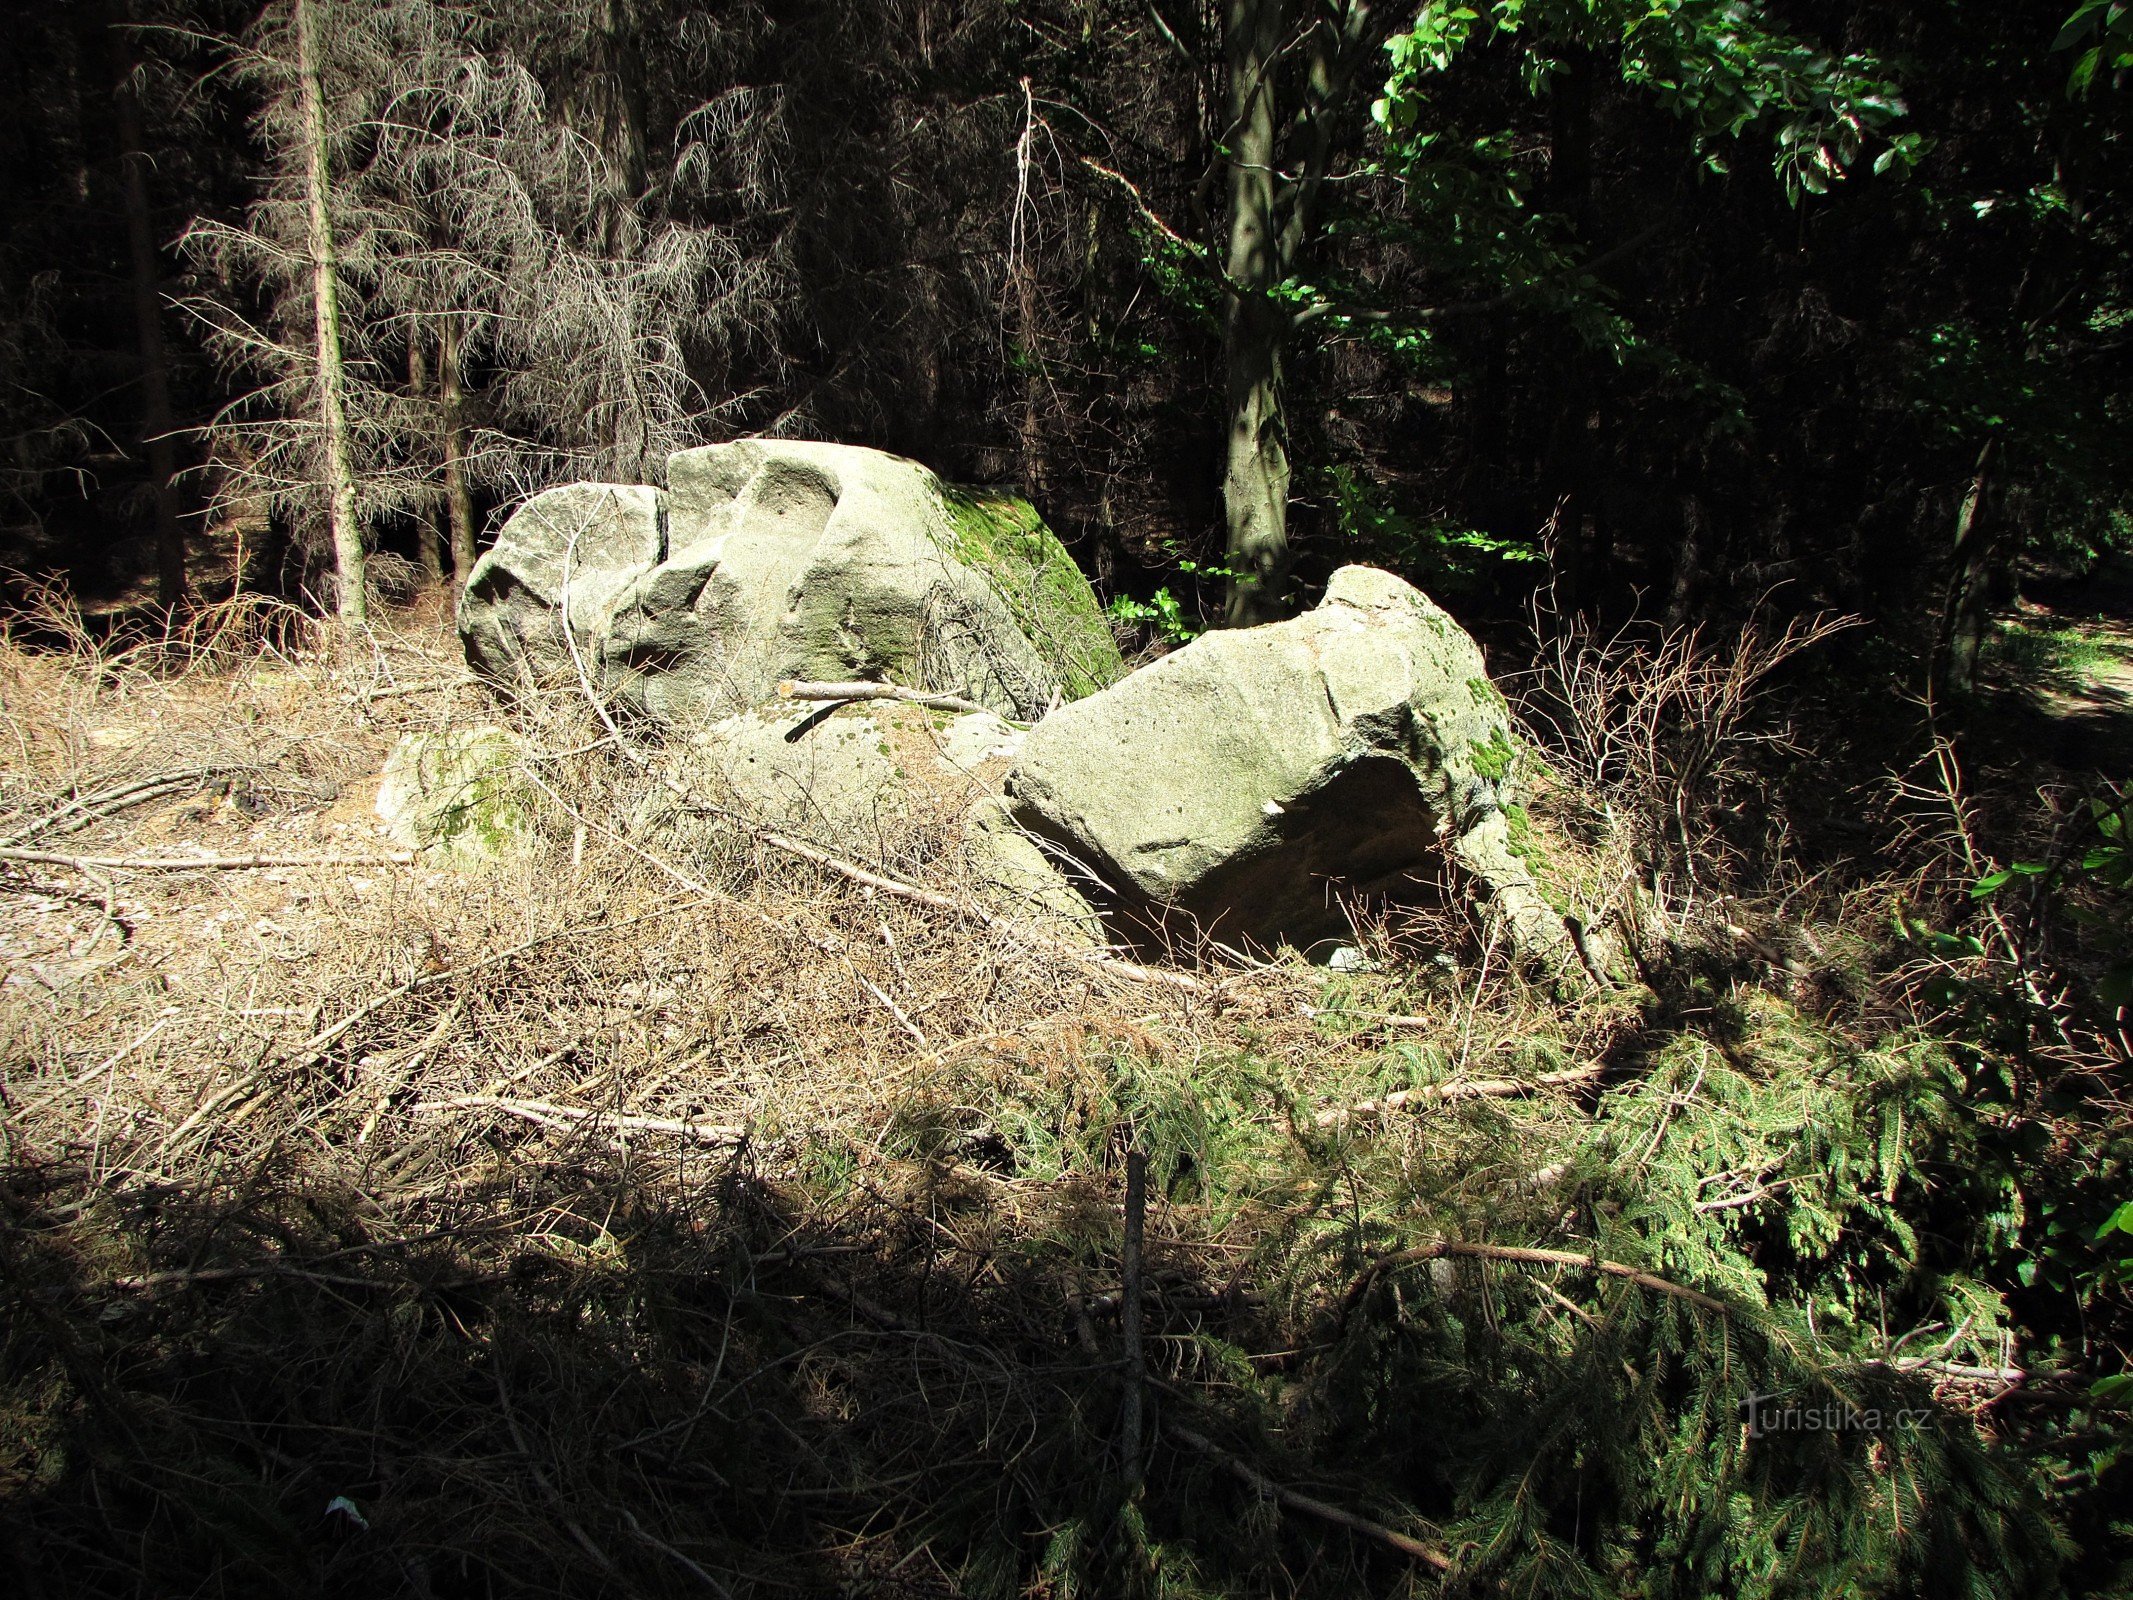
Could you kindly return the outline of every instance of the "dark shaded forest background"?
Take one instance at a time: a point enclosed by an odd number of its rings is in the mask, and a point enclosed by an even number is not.
[[[1702,126],[1615,69],[1602,21],[1473,42],[1420,98],[1435,143],[1420,155],[1371,118],[1404,13],[1365,17],[1355,84],[1318,111],[1326,178],[1286,285],[1291,301],[1331,309],[1288,335],[1284,379],[1297,586],[1355,558],[1400,568],[1479,626],[1520,613],[1551,549],[1566,604],[1694,619],[1758,605],[1860,612],[1909,660],[1931,658],[1967,587],[2004,606],[2029,567],[2084,571],[2128,538],[2127,98],[2104,71],[2075,91],[2065,5],[1782,4],[1756,14],[1886,96],[1879,128],[1809,192],[1772,169],[1795,105],[1746,105],[1738,137]],[[872,444],[1030,494],[1125,611],[1164,590],[1187,626],[1222,604],[1224,389],[1224,15],[1212,5],[942,3],[677,6],[634,0],[492,8],[340,2],[317,8],[361,522],[375,549],[450,571],[447,438],[463,433],[464,512],[477,543],[518,494],[559,477],[653,475],[667,445],[769,430]],[[0,476],[7,564],[66,578],[104,610],[197,592],[247,585],[319,591],[325,515],[305,423],[312,380],[285,6],[86,2],[12,7],[1,66]],[[1730,8],[1686,6],[1696,28],[1724,29]]]

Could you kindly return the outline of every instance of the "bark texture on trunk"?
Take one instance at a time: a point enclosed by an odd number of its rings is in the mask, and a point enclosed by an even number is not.
[[[440,525],[443,515],[442,494],[426,491],[415,512],[420,560],[432,582],[442,582],[444,567],[443,534]],[[419,320],[410,323],[408,345],[409,390],[418,412],[430,394],[429,364],[427,358],[426,333]]]
[[[1226,415],[1224,502],[1229,578],[1228,623],[1240,627],[1267,620],[1278,613],[1292,562],[1286,528],[1290,477],[1281,394],[1281,367],[1287,315],[1271,295],[1283,274],[1277,213],[1277,146],[1274,81],[1287,7],[1282,0],[1228,0],[1225,36],[1227,74],[1229,231],[1226,266],[1229,294],[1225,331]]]
[[[474,504],[466,467],[467,445],[466,407],[462,371],[462,335],[457,319],[446,318],[442,325],[440,360],[440,394],[443,434],[445,492],[455,587],[464,587],[476,559]]]
[[[115,113],[121,149],[122,201],[128,238],[131,295],[141,375],[143,443],[154,493],[158,598],[163,607],[177,607],[185,601],[188,587],[176,461],[168,360],[162,324],[161,262],[155,240],[147,180],[149,161],[136,79],[141,62],[121,19],[112,26]]]
[[[320,80],[317,0],[293,0],[308,214],[308,244],[313,283],[318,402],[324,437],[330,535],[334,553],[340,618],[358,625],[367,620],[366,565],[346,419],[337,255],[330,215],[331,184],[323,93]]]
[[[1981,446],[1957,513],[1952,544],[1950,573],[1943,599],[1939,657],[1941,686],[1963,692],[1973,690],[1988,619],[1990,592],[1990,562],[1994,530],[1986,505],[2001,438],[1996,431]]]

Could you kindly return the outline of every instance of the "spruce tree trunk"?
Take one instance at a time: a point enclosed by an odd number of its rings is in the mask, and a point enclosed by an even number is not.
[[[416,510],[419,555],[426,572],[434,584],[443,579],[442,495],[425,492]],[[409,389],[418,410],[429,397],[430,384],[424,330],[419,319],[410,322],[408,343]]]
[[[1289,319],[1270,293],[1282,277],[1276,199],[1275,59],[1283,43],[1284,0],[1228,0],[1225,35],[1227,73],[1229,234],[1226,270],[1230,282],[1225,332],[1226,418],[1224,501],[1229,579],[1227,621],[1241,627],[1272,618],[1281,605],[1291,564],[1286,522],[1290,477],[1281,386],[1282,353]]]
[[[179,607],[187,598],[187,577],[173,435],[175,424],[170,396],[168,359],[161,319],[161,275],[146,179],[149,160],[135,78],[140,59],[123,25],[114,23],[112,33],[116,71],[115,108],[121,155],[123,207],[128,238],[131,294],[141,371],[143,441],[154,494],[158,599],[165,608]]]
[[[440,394],[442,415],[445,492],[455,587],[464,588],[476,559],[474,506],[466,468],[467,442],[462,367],[462,335],[457,319],[446,318],[442,325],[440,364]]]
[[[623,262],[642,249],[636,211],[647,190],[650,158],[644,64],[633,17],[623,0],[603,0],[598,13],[599,61],[594,106],[595,138],[608,170],[601,220],[602,251],[610,261]],[[636,366],[639,337],[633,298],[625,293],[618,302],[627,324],[621,331],[620,393],[616,394],[610,436],[612,481],[634,484],[650,482],[653,425],[650,400]]]
[[[1988,437],[1978,453],[1958,511],[1954,532],[1949,580],[1943,596],[1938,675],[1941,687],[1967,693],[1975,687],[1977,667],[1986,628],[1989,596],[1992,525],[1985,506],[2001,437],[1996,431]]]
[[[313,283],[315,345],[318,369],[318,403],[324,440],[330,535],[334,554],[340,618],[358,625],[367,620],[363,531],[359,523],[346,417],[337,257],[329,210],[331,190],[323,96],[319,73],[317,0],[293,0],[308,218],[308,242]]]

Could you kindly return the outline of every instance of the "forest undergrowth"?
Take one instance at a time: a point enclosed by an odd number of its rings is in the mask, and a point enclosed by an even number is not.
[[[1868,759],[1792,729],[1833,714],[1835,625],[1729,638],[1555,626],[1524,682],[1534,799],[1513,832],[1572,912],[1625,949],[1611,986],[1518,970],[1475,905],[1358,916],[1352,971],[1189,950],[1154,968],[1075,951],[979,907],[937,825],[901,818],[843,858],[805,860],[743,825],[678,844],[640,826],[659,763],[575,696],[501,709],[469,682],[435,600],[350,633],[266,604],[210,609],[183,636],[98,641],[55,596],[1,641],[0,1294],[0,1555],[24,1594],[1624,1595],[2007,1595],[2123,1589],[2132,1552],[2108,1381],[2127,1369],[2126,1274],[2096,1230],[2129,1195],[2111,873],[2089,863],[2118,797],[1984,771],[1921,710]],[[502,862],[458,871],[400,855],[370,815],[381,762],[399,734],[499,720],[523,736],[535,826]]]

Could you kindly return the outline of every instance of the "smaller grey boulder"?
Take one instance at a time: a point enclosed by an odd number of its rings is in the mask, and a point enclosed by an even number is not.
[[[403,735],[388,755],[374,808],[393,840],[403,848],[421,850],[448,864],[469,865],[499,861],[523,848],[534,839],[537,795],[521,773],[522,746],[515,736],[500,727],[486,726],[467,729]]]
[[[1418,589],[1376,568],[1340,568],[1317,609],[1282,623],[1207,634],[1100,693],[1060,709],[1033,728],[1006,785],[1019,821],[1085,867],[1110,895],[1120,922],[1146,929],[1181,911],[1218,939],[1269,946],[1283,939],[1300,944],[1345,932],[1342,897],[1417,898],[1450,858],[1497,907],[1524,948],[1552,948],[1565,939],[1562,925],[1504,842],[1502,811],[1517,760],[1506,707],[1472,638]]]

